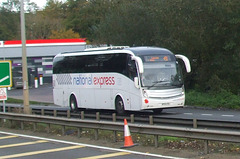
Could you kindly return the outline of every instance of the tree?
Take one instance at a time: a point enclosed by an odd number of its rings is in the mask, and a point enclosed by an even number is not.
[[[0,20],[1,24],[0,29],[0,39],[2,40],[6,40],[21,39],[20,26],[20,1],[18,0],[7,0],[7,2],[3,2],[0,9]],[[35,12],[38,9],[35,3],[33,3],[28,0],[26,1],[25,2],[25,8],[27,8],[27,14],[31,14],[31,12]]]
[[[79,1],[72,0],[68,0],[66,3],[68,7],[67,6],[66,15],[66,19],[65,23],[67,29],[73,29],[74,32],[78,32],[82,37],[86,37],[87,38],[91,41],[95,39],[94,34],[93,34],[96,27],[109,11],[113,5],[118,2],[115,0],[100,0],[102,1],[96,0],[77,0]]]
[[[206,1],[190,0],[153,1],[138,0],[134,1],[119,1],[118,5],[112,8],[95,28],[94,33],[98,42],[104,43],[127,45],[153,45],[168,48],[174,52],[179,52],[184,54],[191,59],[193,73],[188,76],[187,83],[194,88],[199,88],[203,91],[219,90],[224,89],[235,93],[239,93],[240,79],[240,67],[238,67],[239,59],[240,39],[240,17],[239,10],[240,4],[238,0],[226,1],[222,2],[217,0]],[[234,71],[229,71],[230,68],[234,69]],[[219,83],[215,85],[212,83]]]
[[[122,1],[118,3],[118,5],[113,7],[110,12],[108,12],[104,18],[100,23],[94,30],[95,36],[99,42],[104,43],[119,45],[139,46],[140,45],[154,45],[152,37],[153,37],[156,25],[154,18],[150,9],[154,1],[149,1],[138,0],[134,1]]]
[[[10,11],[3,7],[1,7],[0,10],[0,40],[7,40],[18,39],[20,34],[19,35],[20,29],[20,23],[19,14],[18,14],[14,12]]]
[[[63,23],[65,16],[64,12],[65,10],[66,5],[64,3],[52,0],[49,0],[46,5],[46,6],[42,11],[38,11],[32,14],[28,14],[26,17],[27,25],[26,23],[27,33],[27,38],[30,39],[47,39],[52,34],[52,30],[56,30],[59,31],[65,29],[65,27],[63,24]]]
[[[50,37],[49,35],[49,39],[69,39],[69,38],[71,39],[80,38],[79,34],[78,33],[74,33],[73,30],[69,29],[71,30],[65,30],[63,29],[59,31],[58,30],[54,30],[52,31]]]

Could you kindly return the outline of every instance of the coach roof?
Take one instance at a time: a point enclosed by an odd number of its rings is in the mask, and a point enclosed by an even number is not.
[[[115,48],[117,47],[112,47],[112,49],[109,49],[109,47],[102,47],[91,49],[87,49],[83,51],[78,51],[64,52],[60,53],[63,54],[74,54],[74,53],[78,54],[96,52],[94,53],[101,52],[107,51],[105,52],[106,54],[108,51],[121,50],[131,51],[134,55],[138,56],[147,55],[161,54],[166,55],[175,55],[169,50],[164,48],[156,47],[149,47],[143,46],[145,47],[140,46],[142,47],[121,47]],[[124,52],[125,51],[121,52],[124,53]],[[114,53],[113,51],[112,53]]]
[[[129,50],[133,52],[136,56],[147,55],[162,54],[170,54],[174,55],[173,54],[170,50],[164,48],[154,47],[129,47],[131,48],[126,48],[123,50]]]

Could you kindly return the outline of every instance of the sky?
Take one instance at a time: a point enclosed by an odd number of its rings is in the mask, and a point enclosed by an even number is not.
[[[41,8],[43,8],[46,4],[47,0],[30,0],[30,1],[35,3]],[[60,1],[64,2],[67,0],[57,0]]]
[[[47,0],[30,0],[30,2],[34,2],[35,3],[41,8],[43,8],[46,4]],[[0,0],[0,5],[2,2],[6,2],[8,0]],[[63,1],[63,2],[67,0],[57,0],[59,1]]]
[[[32,2],[36,3],[38,7],[39,6],[41,8],[43,8],[46,4],[47,0],[29,0]]]

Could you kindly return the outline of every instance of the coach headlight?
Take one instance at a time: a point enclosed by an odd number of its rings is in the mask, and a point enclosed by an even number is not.
[[[148,95],[146,91],[144,89],[143,92],[143,96],[146,98],[148,98]]]

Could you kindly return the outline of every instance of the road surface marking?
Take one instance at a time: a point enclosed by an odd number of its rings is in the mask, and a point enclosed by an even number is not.
[[[212,116],[214,114],[202,114],[200,115],[207,116]]]
[[[40,140],[38,141],[33,142],[29,142],[14,144],[4,145],[0,146],[0,149],[3,148],[15,147],[20,146],[28,145],[42,143],[47,142],[49,141],[44,140]]]
[[[124,152],[128,152],[132,154],[148,156],[155,157],[159,157],[169,159],[185,159],[187,158],[177,157],[170,156],[166,156],[159,154],[155,154],[140,152],[128,150],[113,148],[101,146],[99,146],[87,144],[73,142],[61,140],[52,139],[48,138],[33,136],[25,135],[21,134],[17,134],[8,132],[0,131],[0,134],[13,135],[15,135],[21,137],[30,138],[34,139],[45,140],[53,142],[68,144],[81,146],[85,147],[89,147],[94,148],[108,150],[113,151]],[[0,158],[1,159],[1,155]]]
[[[19,136],[3,136],[5,137],[0,137],[0,141],[2,139],[7,139],[17,137]]]
[[[222,115],[220,116],[227,117],[234,117],[234,115]]]
[[[81,158],[78,159],[99,159],[113,157],[125,155],[132,154],[128,152],[118,152],[116,153],[107,154],[103,155],[89,157]]]
[[[189,115],[193,115],[193,113],[185,113],[183,114]]]
[[[0,83],[8,79],[10,77],[8,76],[5,77],[0,80]]]
[[[35,155],[46,153],[61,151],[68,150],[76,149],[81,148],[86,146],[71,146],[67,147],[60,148],[45,150],[37,151],[29,152],[17,154],[4,156],[0,156],[1,159],[7,159],[21,157]]]

